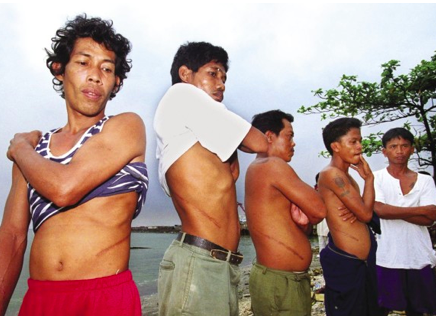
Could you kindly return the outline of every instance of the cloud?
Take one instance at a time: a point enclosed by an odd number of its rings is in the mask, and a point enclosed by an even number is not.
[[[46,130],[65,124],[66,118],[64,101],[53,91],[50,74],[45,65],[45,48],[51,47],[50,39],[66,21],[81,13],[113,20],[116,30],[131,40],[133,67],[119,95],[107,105],[107,113],[112,114],[127,111],[136,112],[142,116],[147,127],[147,160],[151,182],[145,209],[137,223],[152,222],[167,218],[171,224],[177,217],[169,198],[164,195],[157,181],[157,168],[155,158],[155,136],[152,128],[154,111],[162,95],[170,85],[169,71],[173,56],[180,44],[189,41],[208,41],[222,46],[228,51],[231,61],[224,103],[231,109],[248,120],[256,113],[275,108],[290,112],[295,116],[296,153],[291,164],[304,181],[312,185],[316,172],[326,164],[327,160],[318,157],[318,152],[323,149],[320,129],[327,124],[316,115],[306,116],[295,113],[301,105],[311,105],[318,102],[310,90],[335,88],[343,74],[358,75],[359,80],[378,81],[382,63],[396,58],[402,62],[401,72],[406,72],[424,59],[429,59],[436,47],[433,26],[435,4],[318,4],[306,5],[284,4],[229,4],[218,6],[214,4],[191,5],[181,2],[177,4],[158,4],[102,6],[90,3],[84,6],[79,3],[49,7],[31,3],[23,5],[2,4],[0,12],[0,44],[2,79],[0,90],[3,111],[0,117],[0,152],[5,154],[11,137],[17,132],[35,129]],[[11,164],[4,155],[0,160],[0,204],[4,203],[9,190]],[[238,181],[238,199],[243,200],[243,178],[246,166],[253,160],[253,155],[241,154],[241,177]],[[384,166],[383,156],[369,158],[372,169],[376,170]]]

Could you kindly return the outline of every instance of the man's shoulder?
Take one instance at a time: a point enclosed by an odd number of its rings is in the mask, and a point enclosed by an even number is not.
[[[379,176],[385,173],[386,172],[386,168],[382,168],[382,169],[377,170],[373,172],[374,176],[376,175],[380,175]]]
[[[349,174],[338,167],[333,165],[329,165],[322,169],[319,176],[319,184],[323,186],[324,187],[330,188],[334,185],[337,185],[338,181],[344,183],[350,181],[354,181],[350,175]]]
[[[250,167],[263,168],[276,168],[274,167],[282,168],[291,168],[291,166],[281,158],[272,156],[273,157],[268,157],[256,158],[250,165]]]
[[[112,129],[118,130],[122,128],[132,128],[132,132],[135,127],[144,127],[144,122],[141,117],[137,114],[133,112],[123,112],[125,113],[121,113],[114,115],[110,116],[108,120],[104,123],[104,128],[103,126],[102,131],[108,131],[109,129],[114,130]]]
[[[327,166],[323,168],[320,172],[320,177],[323,178],[328,178],[333,177],[339,173],[340,174],[344,174],[346,173],[339,168],[333,165],[327,165]]]
[[[249,166],[247,171],[252,172],[256,172],[259,176],[259,174],[264,178],[277,178],[283,176],[287,176],[292,177],[292,174],[294,174],[292,167],[288,163],[282,159],[278,157],[265,157],[263,158],[256,158]]]
[[[185,83],[176,83],[168,88],[161,101],[171,97],[173,96],[182,97],[190,96],[195,95],[202,95],[206,93],[202,90],[191,84]]]

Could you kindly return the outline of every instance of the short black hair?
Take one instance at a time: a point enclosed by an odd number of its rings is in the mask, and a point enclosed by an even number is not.
[[[179,75],[179,71],[180,67],[185,66],[194,72],[197,72],[199,68],[212,61],[217,63],[221,63],[227,73],[228,69],[228,54],[222,47],[213,45],[206,42],[188,42],[180,46],[174,57],[170,72],[172,79],[172,83],[173,85],[182,81]]]
[[[333,153],[331,146],[333,142],[339,141],[340,138],[348,133],[350,129],[355,128],[360,129],[362,125],[361,121],[355,118],[350,118],[344,117],[346,118],[340,118],[335,120],[331,122],[324,128],[322,133],[323,137],[324,144],[329,153],[332,155]]]
[[[387,144],[390,140],[397,138],[401,138],[400,137],[408,141],[409,141],[412,146],[414,145],[414,137],[412,133],[406,129],[401,127],[397,128],[393,128],[384,133],[383,137],[382,138],[382,144],[385,149]]]
[[[277,109],[278,110],[272,110],[254,115],[252,121],[252,126],[258,129],[265,134],[268,130],[279,136],[281,130],[284,128],[283,119],[288,120],[291,124],[294,120],[294,117],[290,114]]]
[[[116,89],[110,95],[111,100],[121,88],[123,81],[127,77],[126,73],[130,71],[131,67],[131,60],[126,58],[131,50],[131,43],[124,37],[120,34],[117,34],[113,28],[113,22],[110,20],[107,21],[97,17],[93,18],[88,18],[86,14],[76,16],[73,20],[68,20],[65,26],[56,31],[56,36],[52,38],[51,52],[46,49],[48,56],[46,64],[53,76],[56,76],[64,74],[66,66],[70,60],[70,57],[77,39],[82,38],[91,38],[96,42],[104,45],[106,49],[114,52],[116,56],[115,65],[115,76],[120,77],[120,82]],[[56,91],[60,92],[62,97],[64,98],[63,82],[53,77],[53,84]],[[60,64],[60,68],[56,68],[52,65],[55,63]]]

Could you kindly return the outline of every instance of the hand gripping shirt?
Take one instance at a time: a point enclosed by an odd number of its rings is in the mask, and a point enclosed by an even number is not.
[[[191,84],[179,83],[170,87],[160,102],[155,114],[154,127],[157,137],[157,147],[156,156],[159,161],[159,180],[164,191],[169,197],[170,193],[166,182],[165,175],[170,166],[196,143],[199,142],[203,147],[216,154],[223,162],[229,159],[233,153],[241,143],[251,128],[251,124],[226,108],[222,103],[216,101],[205,92]]]
[[[421,269],[427,265],[436,266],[436,252],[433,250],[431,241],[427,227],[413,224],[399,219],[380,219],[381,227],[381,234],[377,236],[378,246],[376,260],[377,265],[388,268],[403,269]],[[419,174],[416,182],[412,190],[408,194],[403,195],[399,180],[391,176],[386,168],[381,170],[374,172],[375,179],[374,183],[376,196],[375,200],[382,203],[400,207],[412,207],[430,205],[436,205],[436,188],[432,178],[429,176]]]
[[[137,205],[134,216],[135,219],[139,214],[145,201],[148,187],[148,177],[146,165],[142,162],[134,162],[126,165],[117,173],[109,179],[92,190],[75,205],[66,207],[59,207],[41,195],[28,183],[28,197],[33,224],[33,229],[35,233],[43,222],[52,216],[62,212],[67,211],[94,198],[107,196],[136,191],[138,195]],[[35,149],[41,156],[52,161],[63,164],[68,164],[79,149],[89,138],[98,133],[103,129],[104,124],[110,117],[106,116],[87,130],[80,139],[68,152],[61,156],[55,156],[51,154],[49,146],[52,135],[57,132],[60,128],[49,131],[42,137]]]

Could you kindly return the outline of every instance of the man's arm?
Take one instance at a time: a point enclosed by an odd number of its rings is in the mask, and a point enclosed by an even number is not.
[[[4,315],[8,306],[11,297],[13,293],[22,269],[24,254],[26,249],[28,228],[30,220],[29,206],[27,200],[27,188],[25,180],[17,166],[14,164],[12,172],[12,185],[6,202],[1,226],[0,227],[0,315]]]
[[[249,131],[238,148],[244,152],[249,153],[264,153],[267,151],[268,147],[267,139],[264,133],[263,133],[256,128],[255,127],[251,127]]]
[[[240,169],[238,157],[237,151],[235,151],[229,159],[228,162],[230,165],[230,167],[231,173],[235,182],[236,182],[239,177],[240,173]]]
[[[310,186],[301,180],[292,168],[282,159],[275,157],[270,157],[269,159],[271,179],[275,179],[272,183],[286,198],[301,209],[304,214],[308,217],[310,224],[316,224],[326,217],[326,207],[319,193]]]
[[[363,170],[365,166],[359,166],[360,171],[359,174],[364,173],[365,186],[363,195],[361,196],[355,185],[343,171],[335,167],[328,168],[320,174],[320,186],[324,186],[333,192],[340,200],[344,204],[345,208],[354,214],[359,221],[364,222],[369,222],[372,218],[374,203],[374,195],[375,197],[373,182],[374,184],[374,178],[371,171],[367,169]]]
[[[436,206],[432,205],[412,207],[400,207],[382,203],[380,202],[375,202],[375,210],[379,217],[383,219],[400,219],[404,220],[413,224],[425,226],[431,226],[436,220]]]
[[[8,156],[16,162],[25,178],[39,193],[59,206],[73,205],[81,200],[86,194],[120,170],[128,163],[132,161],[144,161],[145,151],[145,127],[140,117],[132,113],[124,113],[111,118],[106,122],[102,131],[89,139],[77,152],[69,164],[65,165],[53,162],[44,158],[34,151],[33,146],[29,143],[23,142],[19,135],[12,140]]]

